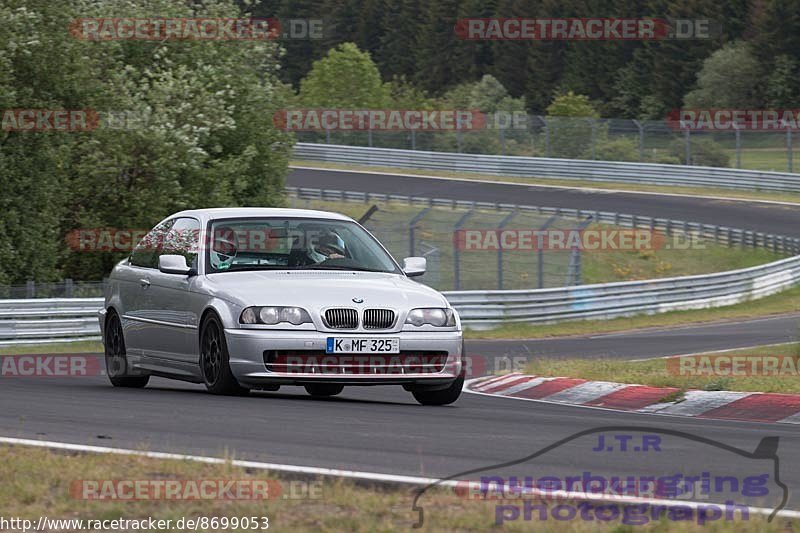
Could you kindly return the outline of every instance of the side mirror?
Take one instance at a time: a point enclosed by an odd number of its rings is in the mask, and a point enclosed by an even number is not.
[[[159,255],[158,267],[161,272],[170,274],[189,275],[192,269],[187,265],[186,258],[182,255]]]
[[[427,262],[425,257],[408,257],[404,259],[403,272],[409,277],[415,277],[424,275],[426,271]]]

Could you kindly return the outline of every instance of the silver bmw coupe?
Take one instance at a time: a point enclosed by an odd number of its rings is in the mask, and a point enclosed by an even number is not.
[[[167,218],[150,231],[127,258],[113,268],[99,319],[103,336],[107,369],[112,385],[119,387],[145,387],[152,375],[204,384],[214,394],[246,394],[250,389],[277,390],[282,385],[301,385],[313,396],[333,396],[352,385],[400,385],[424,405],[452,404],[460,395],[464,379],[462,330],[459,316],[440,293],[409,278],[425,274],[425,258],[408,257],[401,268],[384,247],[363,227],[347,216],[321,211],[262,208],[228,208],[182,211]]]

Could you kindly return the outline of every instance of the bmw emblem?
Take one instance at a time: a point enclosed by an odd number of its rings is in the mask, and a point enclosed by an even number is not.
[[[361,298],[352,298],[352,301],[357,304],[360,304],[364,302],[365,301]]]

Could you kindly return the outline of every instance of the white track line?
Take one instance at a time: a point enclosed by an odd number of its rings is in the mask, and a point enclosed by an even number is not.
[[[510,387],[494,393],[500,395],[507,396],[515,394],[527,389],[535,387],[556,378],[548,378],[536,377],[526,382],[516,385]]]
[[[481,390],[491,389],[501,385],[501,384],[513,382],[517,379],[525,377],[523,374],[517,373],[513,373],[506,375],[502,376],[500,379],[487,381],[476,386],[476,389]]]
[[[477,178],[460,178],[421,174],[411,174],[399,172],[352,170],[320,167],[296,165],[289,165],[290,169],[313,170],[367,174],[389,176],[410,177],[467,182],[523,186],[524,187],[537,187],[555,189],[576,190],[594,193],[612,194],[616,193],[693,198],[740,202],[772,204],[799,207],[800,203],[761,199],[754,199],[707,195],[697,195],[682,193],[674,193],[647,191],[639,191],[623,189],[609,189],[594,187],[512,182],[499,180],[488,180]],[[556,179],[554,178],[540,178],[544,179]],[[527,179],[521,177],[515,179]],[[533,177],[529,179],[537,179]]]
[[[332,476],[392,483],[425,486],[438,482],[438,486],[450,488],[463,486],[463,482],[458,480],[441,481],[434,478],[395,475],[356,471],[237,460],[229,460],[211,457],[159,452],[151,452],[116,448],[81,445],[50,441],[0,437],[0,444],[27,446],[87,453],[101,453],[137,456],[158,459],[191,461],[209,464],[229,464],[244,468],[316,475]],[[531,489],[530,494],[550,498],[608,502],[617,502],[623,504],[675,505],[689,507],[695,510],[708,508],[709,502],[697,502],[681,500],[664,500],[581,492],[555,491],[542,491]],[[777,515],[784,518],[800,519],[800,511],[782,510]],[[771,515],[774,509],[749,507],[751,513],[761,515]]]
[[[626,384],[601,381],[588,381],[588,382],[574,386],[543,398],[550,401],[572,404],[581,404],[590,402],[619,390],[631,386]]]
[[[781,423],[796,424],[800,424],[800,412],[780,420],[779,422]]]
[[[19,445],[87,453],[99,453],[138,456],[156,459],[190,461],[208,464],[230,464],[242,468],[315,475],[331,476],[394,483],[416,485],[428,485],[439,480],[432,478],[397,475],[316,467],[301,466],[240,460],[160,452],[153,452],[127,449],[74,444],[58,442],[4,437],[0,437],[0,444]]]
[[[702,391],[690,390],[685,393],[685,399],[677,403],[669,404],[655,404],[638,410],[638,412],[656,412],[668,414],[674,414],[692,417],[698,416],[717,408],[725,406],[733,402],[755,394],[750,392],[716,391]]]

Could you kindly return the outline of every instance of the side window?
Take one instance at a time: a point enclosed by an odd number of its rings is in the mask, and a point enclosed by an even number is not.
[[[158,255],[167,234],[175,220],[171,219],[160,224],[148,233],[136,247],[131,254],[130,259],[130,265],[148,268],[157,268]]]
[[[166,234],[161,248],[158,255],[182,255],[186,257],[187,265],[196,270],[197,270],[197,260],[199,244],[200,230],[200,223],[196,219],[190,218],[178,218]]]

